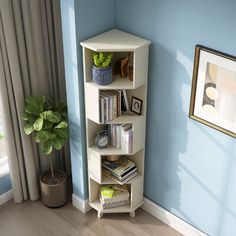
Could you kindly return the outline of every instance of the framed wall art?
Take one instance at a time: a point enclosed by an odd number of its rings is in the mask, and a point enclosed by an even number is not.
[[[199,45],[197,45],[195,49],[195,54],[193,75],[190,108],[189,117],[202,123],[208,126],[216,129],[231,136],[236,137],[236,57],[224,53]]]

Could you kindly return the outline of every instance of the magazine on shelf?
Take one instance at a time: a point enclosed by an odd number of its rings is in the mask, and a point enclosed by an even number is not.
[[[102,166],[110,171],[111,171],[117,175],[117,176],[121,176],[123,173],[127,172],[136,165],[135,164],[135,163],[127,159],[126,157],[122,156],[119,160],[115,161],[110,161],[106,159],[103,159],[102,162]]]
[[[122,181],[117,178],[117,177],[112,174],[112,172],[104,168],[103,167],[102,173],[106,176],[112,179],[118,183],[118,184],[122,185],[128,182],[137,176],[137,171],[136,171],[130,175],[126,178],[122,180]]]
[[[111,172],[113,176],[120,180],[121,181],[125,180],[125,179],[135,172],[137,171],[137,167],[136,166],[132,168],[128,171],[124,173],[120,176],[116,175],[115,173]]]

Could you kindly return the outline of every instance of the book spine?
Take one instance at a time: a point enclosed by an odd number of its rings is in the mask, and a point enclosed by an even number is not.
[[[104,98],[106,99],[106,122],[110,121],[109,120],[109,101],[108,97]]]
[[[117,95],[114,95],[113,98],[113,112],[114,118],[117,118],[118,117],[117,106],[118,108],[117,103],[118,98],[117,100]]]
[[[104,116],[104,99],[102,98],[100,98],[100,122],[103,123],[105,122],[105,118],[104,120],[105,117]]]
[[[102,100],[103,99],[99,98],[99,122],[102,123]]]
[[[125,89],[123,91],[124,99],[125,103],[126,111],[130,111],[128,99],[127,93]]]
[[[122,115],[121,114],[121,99],[122,95],[121,97],[122,93],[121,95],[122,91],[120,89],[118,92],[118,116]]]
[[[116,148],[121,148],[121,125],[116,125]]]
[[[131,129],[128,133],[128,154],[132,154],[133,150],[133,132]]]
[[[131,154],[133,151],[133,133],[132,129],[124,130],[124,126],[121,126],[121,147],[122,151],[126,153],[127,154]]]
[[[116,147],[116,126],[113,124],[111,124],[111,143],[113,147]]]

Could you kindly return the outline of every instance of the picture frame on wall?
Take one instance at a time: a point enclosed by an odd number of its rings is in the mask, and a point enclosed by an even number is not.
[[[139,115],[141,115],[142,109],[142,102],[144,102],[140,99],[136,97],[132,96],[131,103],[131,111]]]
[[[236,136],[236,57],[201,45],[196,45],[195,50],[194,64],[193,75],[191,97],[189,115],[189,117],[208,126],[231,136],[235,138]]]

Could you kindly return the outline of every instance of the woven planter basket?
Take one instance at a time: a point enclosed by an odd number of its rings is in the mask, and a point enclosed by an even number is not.
[[[112,68],[111,66],[107,68],[104,68],[93,66],[92,71],[93,79],[94,83],[98,84],[99,85],[107,85],[111,83],[112,83]]]

